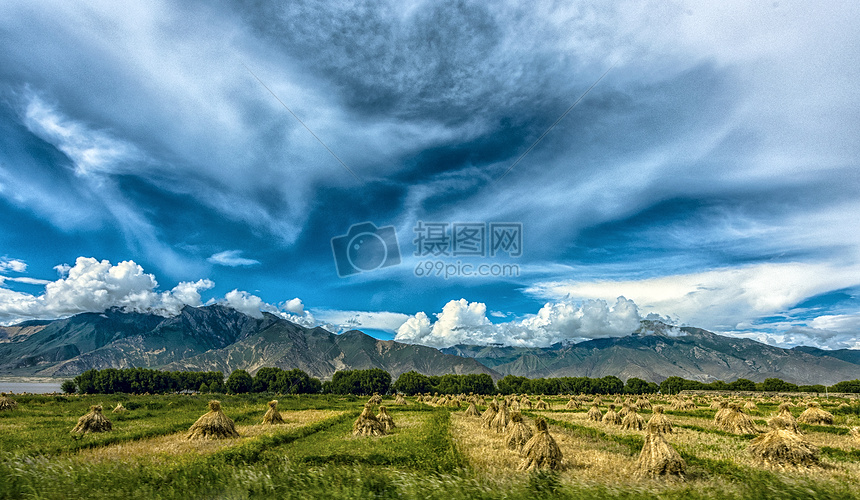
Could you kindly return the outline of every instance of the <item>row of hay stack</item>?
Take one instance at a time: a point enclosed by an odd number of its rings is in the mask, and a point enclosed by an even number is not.
[[[192,424],[186,436],[187,439],[214,439],[235,438],[239,436],[234,421],[225,415],[219,401],[213,400],[208,403],[209,411]],[[101,405],[90,406],[90,411],[79,419],[76,425],[71,432],[77,434],[81,434],[101,432],[107,432],[112,430],[112,423],[105,416]],[[268,409],[263,418],[262,424],[274,425],[286,423],[277,408],[278,401],[269,401]],[[117,414],[121,414],[127,411],[119,402],[112,411]]]
[[[562,468],[562,462],[563,456],[560,448],[555,440],[550,434],[545,420],[540,418],[535,419],[535,432],[524,422],[522,415],[519,411],[509,411],[508,402],[503,398],[500,403],[494,399],[480,416],[483,427],[504,435],[505,446],[520,453],[522,460],[518,468],[522,470],[530,471],[538,469],[558,470]],[[477,408],[471,405],[464,414],[468,417],[474,417],[478,416]]]

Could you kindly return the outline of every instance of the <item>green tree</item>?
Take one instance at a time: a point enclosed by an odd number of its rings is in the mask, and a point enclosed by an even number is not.
[[[531,381],[526,377],[510,375],[508,374],[498,381],[498,391],[502,394],[506,395],[513,394],[528,393],[532,392]]]
[[[395,391],[409,395],[413,395],[421,393],[431,392],[430,378],[413,370],[401,374],[393,384],[393,388]]]
[[[655,393],[660,387],[655,383],[650,383],[642,379],[634,377],[630,377],[625,383],[624,392],[631,394],[640,394]]]
[[[73,380],[65,380],[61,385],[61,389],[64,393],[69,394],[74,394],[77,390],[77,386]]]
[[[728,384],[730,389],[734,391],[756,391],[756,384],[752,381],[744,378],[740,378]]]
[[[209,392],[209,387],[204,381],[199,387],[198,392],[202,394],[205,394]]]
[[[860,393],[860,380],[854,379],[854,380],[838,382],[828,389],[833,392],[856,393]]]
[[[250,392],[253,387],[253,379],[247,371],[239,369],[241,370],[236,370],[230,374],[225,384],[228,391],[235,394],[247,393]]]
[[[253,379],[253,383],[252,392],[258,393],[269,392],[279,392],[276,387],[276,383],[278,376],[283,370],[276,367],[263,367],[258,370]]]

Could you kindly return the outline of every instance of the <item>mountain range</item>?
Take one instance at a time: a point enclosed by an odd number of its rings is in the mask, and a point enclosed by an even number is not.
[[[646,320],[638,330],[625,337],[597,339],[574,344],[557,344],[547,347],[527,347],[458,345],[442,349],[375,339],[355,329],[338,335],[321,328],[307,328],[265,312],[257,319],[225,306],[213,305],[201,307],[186,307],[176,316],[166,318],[151,313],[129,312],[114,308],[101,313],[84,313],[68,318],[49,321],[29,321],[0,329],[0,375],[71,377],[89,369],[144,367],[172,370],[207,371],[219,370],[226,374],[240,368],[255,373],[260,367],[300,368],[316,378],[329,379],[336,370],[378,368],[388,371],[395,378],[410,369],[428,375],[487,373],[496,380],[507,374],[532,378],[571,376],[638,378],[658,383],[671,375],[704,382],[745,378],[758,382],[773,376],[795,384],[831,384],[860,377],[860,350],[823,350],[811,347],[784,349],[747,339],[728,337],[692,327],[678,328]]]

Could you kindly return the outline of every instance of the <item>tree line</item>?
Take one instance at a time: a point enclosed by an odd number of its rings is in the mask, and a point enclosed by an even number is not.
[[[362,370],[343,370],[335,372],[331,380],[323,382],[299,369],[285,370],[273,367],[263,367],[253,377],[246,370],[235,370],[225,379],[222,372],[163,371],[143,368],[89,370],[62,384],[62,390],[67,393],[128,393],[132,394],[186,392],[216,393],[333,394],[350,394],[359,396],[397,392],[409,395],[424,393],[454,394],[471,393],[485,395],[500,393],[505,395],[522,393],[556,395],[565,394],[644,394],[653,393],[676,394],[683,390],[711,390],[801,392],[833,392],[860,393],[860,380],[843,381],[828,387],[821,385],[798,385],[775,378],[768,378],[760,383],[741,378],[729,383],[718,381],[707,383],[671,376],[659,384],[631,376],[626,382],[612,375],[600,378],[578,377],[535,378],[507,375],[495,383],[488,374],[480,374],[429,376],[412,371],[402,373],[393,384],[391,374],[378,368]]]

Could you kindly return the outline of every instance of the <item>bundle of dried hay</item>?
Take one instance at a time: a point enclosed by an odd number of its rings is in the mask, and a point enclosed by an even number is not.
[[[465,416],[472,417],[478,417],[481,415],[476,406],[474,402],[472,402],[464,413]]]
[[[537,397],[536,408],[538,410],[545,410],[549,409],[547,404],[546,402],[542,400],[540,396]]]
[[[855,427],[850,428],[849,434],[852,438],[853,440],[856,444],[860,444],[860,427]]]
[[[618,412],[618,416],[622,419],[626,417],[631,411],[631,408],[629,404],[625,402],[622,407],[622,409]]]
[[[759,432],[752,418],[748,415],[742,412],[740,403],[730,403],[726,412],[722,416],[719,422],[715,422],[718,428],[726,432],[737,434],[756,434]]]
[[[614,403],[618,404],[622,404],[622,400],[620,396],[616,396]]]
[[[754,456],[768,463],[783,465],[797,465],[810,466],[819,464],[819,449],[805,440],[802,436],[792,431],[789,422],[779,417],[774,417],[769,422],[770,431],[753,439],[748,446],[748,451]]]
[[[112,409],[112,413],[119,414],[124,414],[127,410],[122,404],[121,402],[118,402],[115,408]]]
[[[100,405],[95,405],[90,407],[89,413],[79,418],[77,425],[70,431],[73,433],[85,434],[91,432],[106,432],[112,430],[112,424],[103,414],[103,407]]]
[[[603,424],[608,424],[621,425],[622,421],[621,417],[615,412],[615,404],[610,404],[607,412],[603,415],[602,420]]]
[[[599,408],[597,403],[595,402],[589,410],[586,415],[588,420],[598,422],[602,420],[603,415]]]
[[[563,468],[562,462],[563,458],[562,452],[555,440],[549,433],[546,421],[542,417],[535,420],[536,433],[522,446],[521,454],[524,458],[518,468],[519,470],[530,471],[539,469],[560,470]]]
[[[623,419],[621,423],[622,429],[627,430],[642,430],[645,426],[645,421],[643,417],[634,411],[630,411]]]
[[[278,400],[273,400],[268,403],[268,409],[264,415],[262,422],[262,424],[271,425],[284,424],[285,422],[282,416],[277,408]]]
[[[598,396],[597,396],[593,399],[592,404],[600,406],[603,402],[602,399]]]
[[[378,405],[382,403],[382,397],[376,392],[374,392],[374,393],[368,401],[368,403],[375,405]]]
[[[506,446],[510,449],[518,451],[521,451],[523,447],[532,437],[533,433],[530,427],[523,420],[521,413],[517,412],[513,412],[511,415],[511,419],[507,428],[506,441]]]
[[[571,396],[569,401],[566,405],[566,409],[571,409],[571,410],[575,409],[579,409],[581,405],[579,401],[575,400],[573,396]]]
[[[833,425],[834,418],[832,414],[820,408],[819,404],[815,402],[811,402],[807,404],[807,409],[798,417],[797,422],[813,425]]]
[[[0,396],[0,411],[11,410],[9,411],[16,409],[18,405],[16,401],[6,396],[3,392]]]
[[[403,395],[398,393],[396,396],[394,404],[396,405],[400,405],[404,406],[408,405],[408,403],[406,399],[405,399]]]
[[[490,428],[498,433],[504,433],[507,426],[510,420],[510,414],[505,400],[502,401],[496,414],[490,424]]]
[[[387,408],[384,406],[379,406],[379,414],[375,417],[382,425],[386,432],[390,431],[396,427],[395,423],[391,416],[387,412]]]
[[[482,422],[482,427],[486,428],[490,428],[492,422],[499,410],[497,403],[494,401],[489,403],[488,407],[481,416]]]
[[[372,404],[366,404],[362,412],[354,423],[353,428],[353,436],[382,436],[386,434],[384,426],[371,411]]]
[[[652,406],[649,400],[642,398],[638,398],[635,403],[637,407],[641,410],[647,409],[651,410]]]
[[[521,406],[525,408],[531,409],[533,408],[533,404],[531,400],[526,396],[524,396],[524,397],[520,402]]]
[[[729,406],[729,401],[718,401],[718,410],[715,414],[714,420],[714,424],[718,426],[722,423],[728,413],[730,413]]]
[[[423,395],[419,393],[417,397],[416,402],[423,402],[424,397]]]
[[[658,405],[653,408],[653,414],[649,421],[648,420],[647,428],[652,429],[656,432],[667,434],[673,433],[671,421],[664,413],[664,409],[662,405]]]
[[[476,404],[480,406],[486,406],[487,404],[485,398],[481,397],[477,399]]]
[[[744,409],[749,411],[753,411],[757,410],[757,407],[756,403],[751,400],[744,405]]]
[[[653,426],[649,423],[647,427],[644,443],[637,463],[637,467],[641,475],[650,476],[683,475],[686,468],[686,463],[677,452],[665,439],[662,432],[658,426]]]
[[[190,428],[186,439],[217,439],[236,438],[240,436],[236,430],[234,422],[223,413],[220,402],[212,399],[208,404],[210,411],[199,418]]]
[[[783,420],[789,425],[789,429],[796,433],[801,434],[798,428],[796,419],[791,413],[789,409],[792,403],[785,402],[780,404],[778,408],[779,410],[778,417]]]
[[[721,406],[723,402],[721,399],[714,399],[710,406],[710,409],[714,409],[718,410],[724,407],[724,406]]]

